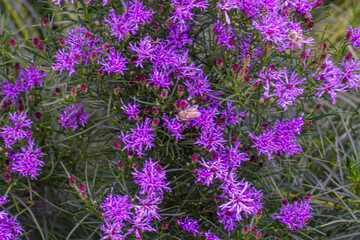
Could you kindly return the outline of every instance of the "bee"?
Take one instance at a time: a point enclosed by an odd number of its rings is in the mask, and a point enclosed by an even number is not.
[[[183,122],[193,118],[199,117],[201,114],[198,109],[198,105],[192,105],[194,106],[190,106],[181,111],[176,115],[176,119],[181,122]]]
[[[301,34],[298,34],[296,31],[289,29],[286,32],[286,33],[288,36],[289,40],[293,42],[294,44],[298,45],[302,43],[303,42],[303,38]]]

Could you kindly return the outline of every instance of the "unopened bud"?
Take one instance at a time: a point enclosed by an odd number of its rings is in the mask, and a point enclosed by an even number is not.
[[[66,46],[66,42],[64,38],[61,37],[59,40],[59,44],[61,47],[65,47]]]
[[[287,203],[289,203],[287,199],[283,199],[282,202],[282,204],[285,206],[289,204]]]
[[[223,66],[223,59],[224,58],[221,57],[217,58],[216,63],[217,67],[220,68]]]
[[[39,38],[35,38],[37,37],[33,38],[32,42],[34,47],[38,47],[37,46],[39,43]]]
[[[244,59],[243,67],[245,68],[249,66],[251,58],[251,55],[249,54],[247,54]]]
[[[42,53],[45,53],[46,51],[46,49],[43,43],[39,42],[37,46],[38,50]]]
[[[118,161],[118,164],[117,165],[119,170],[122,170],[124,166],[124,162],[122,161]]]
[[[35,118],[39,120],[40,119],[42,114],[40,114],[42,113],[38,111],[36,112],[35,113]]]
[[[354,55],[350,52],[348,52],[345,56],[344,60],[347,61],[351,60],[353,56]]]
[[[45,19],[44,17],[42,21],[44,25],[49,27],[50,25],[50,20],[49,19],[45,17]]]
[[[260,239],[262,236],[262,234],[259,230],[257,233],[256,231],[255,237],[256,239]]]
[[[115,141],[114,143],[113,141],[113,146],[116,150],[120,150],[121,148],[121,146],[119,142]]]
[[[162,89],[160,94],[161,98],[166,99],[168,95],[168,90],[164,89]]]
[[[138,168],[138,162],[134,162],[132,165],[133,168],[136,169]]]
[[[159,126],[160,122],[160,119],[158,118],[154,118],[151,124],[153,128],[154,126],[154,128],[158,126]]]
[[[10,38],[12,39],[9,39],[9,43],[11,47],[15,48],[17,46],[17,42],[14,38]]]
[[[250,230],[250,227],[247,225],[246,224],[243,228],[242,232],[243,234],[247,234]]]
[[[240,65],[237,63],[235,63],[232,65],[231,72],[234,73],[239,69]]]
[[[196,164],[198,161],[198,154],[194,153],[195,154],[192,154],[191,158],[191,162],[192,164]]]
[[[128,159],[130,160],[134,157],[135,153],[134,151],[130,150],[128,153]]]
[[[74,99],[77,95],[77,88],[75,85],[74,87],[72,87],[71,91],[71,95]]]
[[[76,180],[74,176],[70,176],[69,180],[69,184],[71,187],[75,187],[76,183]]]
[[[159,112],[158,108],[156,107],[152,107],[152,114],[156,116]]]

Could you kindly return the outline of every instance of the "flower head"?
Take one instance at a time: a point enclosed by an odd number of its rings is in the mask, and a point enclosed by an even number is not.
[[[81,125],[83,128],[87,122],[89,115],[89,113],[85,112],[82,107],[84,105],[80,103],[76,103],[78,104],[73,104],[70,106],[66,106],[62,109],[60,114],[59,119],[61,126],[65,128],[65,129],[72,128],[73,131],[77,131],[75,130]]]

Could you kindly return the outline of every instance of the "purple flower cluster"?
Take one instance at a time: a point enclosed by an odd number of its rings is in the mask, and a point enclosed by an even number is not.
[[[140,106],[140,104],[136,104],[136,99],[134,96],[134,103],[132,104],[128,103],[127,105],[125,104],[124,103],[122,99],[120,99],[122,104],[123,104],[123,107],[120,108],[123,109],[124,113],[124,114],[128,115],[128,119],[131,119],[135,121],[139,118],[138,114],[140,113],[140,109],[139,111],[138,106]]]
[[[20,225],[16,220],[17,220],[16,217],[10,216],[9,215],[6,211],[0,211],[0,239],[9,240],[19,240],[20,235],[22,235],[24,231]]]
[[[13,150],[8,151],[8,156],[10,160],[11,171],[16,172],[20,175],[25,176],[29,176],[33,179],[36,179],[39,174],[39,172],[44,165],[43,161],[39,159],[44,155],[41,151],[34,143],[34,141],[31,137],[32,133],[30,129],[32,122],[23,111],[19,114],[15,113],[10,113],[8,118],[11,122],[1,128],[0,137],[4,139],[5,147]],[[22,145],[19,152],[14,152],[12,144],[19,143],[25,144],[24,143],[23,139],[25,139],[27,145]]]
[[[110,26],[111,34],[109,35],[116,37],[121,41],[126,39],[130,37],[131,32],[134,36],[139,29],[139,26],[148,23],[152,20],[152,16],[157,12],[150,10],[148,10],[146,6],[143,5],[142,1],[133,0],[128,2],[127,0],[125,10],[121,15],[118,15],[114,9],[110,10],[107,18],[104,19],[106,25]]]
[[[206,232],[199,230],[199,224],[198,224],[201,220],[202,219],[195,220],[187,216],[186,216],[184,220],[180,219],[182,218],[177,219],[177,224],[181,226],[183,229],[183,231],[186,231],[193,234],[195,238],[196,237],[198,236],[202,236],[207,240],[221,240],[219,237],[210,232]]]
[[[14,103],[15,102],[19,99],[19,95],[22,93],[32,90],[36,85],[42,86],[43,79],[47,76],[46,72],[44,72],[35,68],[31,67],[27,67],[27,68],[21,70],[19,77],[17,77],[14,81],[8,80],[10,81],[4,81],[0,82],[0,94],[6,99],[4,100],[9,100]]]
[[[353,28],[350,24],[349,29],[347,29],[347,33],[346,40],[350,41],[349,42],[349,44],[352,44],[354,48],[359,49],[360,47],[360,27],[356,28]]]
[[[55,0],[51,0],[53,3],[59,6],[61,6],[61,5],[63,1],[68,2],[68,0]],[[89,4],[93,1],[93,2],[97,2],[97,0],[87,0],[86,2],[85,0],[85,4]],[[102,5],[105,6],[108,2],[110,0],[102,0]],[[69,0],[72,3],[70,4],[74,4],[74,0]]]
[[[140,157],[144,155],[143,151],[149,149],[150,149],[155,146],[153,143],[155,134],[151,133],[151,132],[155,130],[150,126],[151,119],[149,118],[144,119],[146,120],[141,120],[141,123],[136,123],[136,128],[130,128],[131,133],[125,135],[123,131],[121,131],[121,136],[117,137],[122,140],[125,144],[125,146],[123,149],[131,150],[135,152]]]
[[[72,127],[72,131],[76,131],[76,130],[80,125],[84,128],[86,123],[87,125],[88,118],[90,114],[84,111],[82,107],[84,105],[81,103],[76,103],[78,104],[73,104],[70,106],[65,106],[60,112],[59,119],[61,126],[62,128],[63,126],[66,130]]]
[[[173,21],[175,23],[183,27],[187,25],[189,21],[193,22],[197,22],[193,18],[200,15],[197,15],[192,12],[196,9],[203,10],[205,10],[209,4],[207,0],[171,0],[171,5],[174,10],[169,12],[173,15],[169,18],[169,19]]]
[[[313,217],[314,212],[310,211],[314,209],[310,206],[311,200],[305,200],[301,199],[300,201],[297,200],[293,202],[293,204],[288,203],[288,202],[285,198],[283,201],[282,208],[278,209],[281,211],[278,213],[274,213],[272,217],[274,220],[277,219],[282,223],[286,224],[286,228],[287,228],[293,231],[298,231],[296,230],[301,229],[307,226],[307,225]]]
[[[235,36],[237,36],[233,33],[233,29],[229,26],[223,26],[225,25],[223,21],[218,20],[214,25],[213,30],[214,38],[217,39],[217,44],[219,45],[226,46],[227,50],[228,51],[234,48],[235,40]]]
[[[150,159],[145,162],[142,171],[136,170],[132,173],[135,179],[135,183],[141,186],[141,188],[139,192],[144,198],[134,195],[140,204],[135,204],[131,202],[129,196],[115,195],[115,196],[111,193],[102,203],[100,207],[103,212],[103,219],[104,223],[100,228],[106,234],[100,239],[123,239],[131,233],[135,234],[136,239],[141,239],[143,231],[155,231],[155,229],[149,225],[153,219],[161,220],[161,216],[157,213],[159,209],[158,205],[162,202],[164,191],[172,191],[168,186],[170,182],[165,182],[166,176],[166,171],[155,161]],[[126,227],[126,223],[127,221],[130,225],[124,233],[123,227]]]
[[[259,151],[259,155],[263,154],[267,155],[268,159],[270,160],[274,157],[274,153],[280,156],[284,154],[290,154],[292,155],[297,154],[302,150],[301,145],[296,142],[296,136],[300,134],[302,130],[302,125],[304,124],[302,115],[291,120],[285,119],[281,120],[281,121],[277,119],[273,127],[268,127],[261,133],[257,136],[253,133],[249,134],[254,144],[252,147],[254,147]]]
[[[108,72],[108,76],[110,77],[110,72],[115,73],[120,72],[122,76],[123,74],[124,76],[124,70],[129,70],[126,66],[127,62],[125,58],[121,56],[121,52],[117,52],[113,47],[109,52],[104,52],[105,57],[100,59],[98,59],[98,64],[102,66],[99,69],[99,71],[104,71]]]
[[[61,75],[64,70],[69,71],[69,76],[76,72],[75,67],[76,65],[87,64],[89,60],[98,55],[102,50],[101,42],[99,37],[94,34],[90,33],[85,27],[78,26],[67,30],[67,38],[62,39],[65,43],[64,48],[58,50],[56,55],[52,56],[55,58],[52,68],[54,71],[59,69]]]
[[[286,110],[288,109],[287,105],[292,105],[296,100],[298,96],[302,95],[305,89],[299,86],[305,82],[305,78],[299,78],[297,73],[295,71],[288,73],[286,68],[283,70],[277,71],[273,71],[273,69],[269,67],[267,71],[261,70],[259,74],[260,79],[257,80],[264,83],[264,87],[265,91],[262,97],[264,98],[277,97],[277,103],[281,106]]]

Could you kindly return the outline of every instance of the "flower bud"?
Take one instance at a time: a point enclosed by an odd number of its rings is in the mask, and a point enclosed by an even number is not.
[[[80,192],[80,194],[83,199],[87,199],[88,198],[86,189],[85,184],[81,183],[78,185]]]
[[[66,42],[64,38],[61,37],[59,40],[59,44],[61,47],[65,47],[66,46]]]
[[[81,84],[80,88],[81,90],[81,92],[86,93],[88,89],[86,84]]]
[[[354,55],[350,52],[348,52],[345,56],[344,60],[347,61],[351,60],[353,56]]]
[[[158,108],[156,107],[152,107],[152,114],[156,116],[159,112]]]
[[[324,41],[324,43],[321,43],[318,48],[316,52],[316,56],[317,55],[324,52],[324,51],[327,47],[327,45]]]
[[[99,76],[105,75],[104,74],[104,70],[100,68],[101,69],[97,69],[99,70],[97,71]]]
[[[251,58],[251,55],[249,54],[247,54],[244,59],[243,67],[245,68],[249,66]]]
[[[153,24],[153,29],[154,31],[158,31],[160,28],[160,23],[156,22]]]
[[[166,99],[168,95],[168,91],[166,89],[162,89],[160,94],[161,98]]]
[[[9,173],[6,173],[4,176],[5,181],[8,183],[12,182],[11,181],[11,177]]]
[[[287,203],[289,203],[287,199],[282,199],[282,204],[285,206],[289,204]]]
[[[46,51],[46,49],[43,43],[39,42],[37,46],[38,50],[42,53],[45,53]]]
[[[192,164],[196,164],[198,161],[198,154],[194,153],[195,154],[192,154],[191,158],[191,162]]]
[[[307,193],[303,196],[304,200],[309,200],[311,197],[311,193]]]
[[[20,72],[20,63],[16,62],[14,65],[14,71],[15,75],[18,75]]]
[[[40,120],[42,114],[40,114],[42,113],[38,111],[36,112],[35,113],[35,118],[39,120]]]
[[[116,150],[120,150],[121,148],[121,146],[119,142],[115,141],[113,142],[113,146]]]
[[[251,228],[251,232],[255,233],[258,229],[258,227],[256,226],[254,226]]]
[[[70,176],[69,180],[69,184],[71,187],[75,187],[76,183],[76,180],[74,176]]]
[[[71,91],[71,95],[74,99],[77,95],[77,88],[75,85],[74,87],[72,87]]]
[[[315,108],[316,112],[318,109],[319,111],[322,106],[322,104],[317,104]]]
[[[231,72],[234,73],[239,69],[240,65],[237,63],[235,63],[232,65]]]
[[[122,161],[118,161],[118,164],[117,165],[119,170],[122,170],[124,166],[124,162]]]
[[[154,118],[152,121],[151,125],[153,126],[151,127],[157,128],[155,127],[159,126],[160,122],[160,119],[158,118]]]
[[[184,95],[185,87],[182,85],[178,85],[177,89],[177,93],[179,97],[182,97],[183,93]]]
[[[267,52],[271,52],[273,48],[273,42],[272,41],[268,41],[268,42],[266,46],[266,50]]]
[[[257,220],[261,218],[262,216],[262,210],[261,209],[257,209],[257,211],[255,217]]]
[[[224,58],[221,57],[217,58],[216,63],[217,67],[220,68],[223,66],[223,59]]]
[[[257,233],[256,231],[255,237],[256,239],[260,239],[262,236],[262,234],[259,230]]]
[[[322,6],[323,2],[323,0],[317,0],[314,5],[314,8]]]
[[[162,229],[164,229],[164,230],[168,228],[169,227],[169,223],[166,221],[162,223]]]
[[[35,38],[37,37],[33,38],[32,42],[34,47],[38,47],[37,46],[39,42],[39,38]]]
[[[137,163],[139,162],[134,162],[132,165],[133,168],[136,169],[137,169],[139,164]]]
[[[131,160],[134,156],[135,155],[134,151],[130,150],[128,153],[128,159]]]
[[[91,33],[90,32],[86,32],[84,37],[85,41],[89,40],[91,36]]]
[[[251,80],[251,76],[250,75],[246,75],[244,79],[244,83],[246,84],[250,82]]]
[[[54,89],[56,95],[59,96],[61,96],[61,89],[57,87]]]
[[[309,126],[312,125],[312,121],[311,120],[307,120],[305,123],[305,125]]]
[[[16,48],[17,44],[17,42],[14,38],[10,38],[12,39],[9,39],[9,43],[11,47]]]
[[[116,96],[119,95],[119,94],[121,90],[121,88],[120,87],[117,87],[114,89],[114,93]]]
[[[43,24],[48,27],[50,26],[50,20],[49,19],[45,17],[45,18],[42,19]]]
[[[243,228],[242,232],[243,234],[247,234],[250,230],[250,227],[247,225],[246,224]]]
[[[314,27],[315,24],[314,21],[310,21],[312,22],[309,22],[307,27],[310,29]]]

